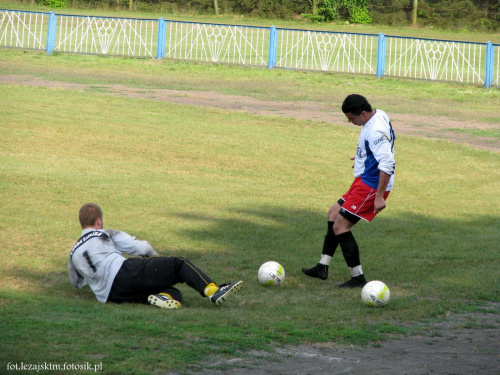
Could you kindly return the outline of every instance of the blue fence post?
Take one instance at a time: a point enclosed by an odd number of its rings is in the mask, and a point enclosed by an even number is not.
[[[377,62],[376,73],[376,74],[378,78],[382,77],[385,71],[386,49],[386,38],[384,34],[379,32],[378,37]]]
[[[57,23],[57,17],[54,12],[50,12],[49,16],[48,29],[47,36],[46,49],[47,55],[51,55],[49,54],[54,50],[55,46],[56,33]]]
[[[278,34],[277,30],[275,26],[271,26],[270,29],[269,47],[268,66],[269,69],[273,69],[275,67],[277,58],[277,46]]]
[[[494,60],[494,48],[493,44],[490,41],[486,43],[486,48],[485,69],[485,80],[484,78],[485,86],[486,88],[490,88],[493,82]]]
[[[162,18],[161,17],[158,21],[158,26],[157,47],[157,59],[162,59],[165,55],[166,32],[166,21]]]

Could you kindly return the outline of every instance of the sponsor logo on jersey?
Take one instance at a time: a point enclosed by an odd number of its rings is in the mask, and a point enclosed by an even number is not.
[[[98,231],[94,231],[82,236],[73,247],[70,253],[70,257],[71,259],[73,255],[76,250],[87,241],[91,239],[92,238],[99,237],[109,239],[109,237],[106,233]]]
[[[385,137],[386,136],[384,136],[380,137],[378,140],[377,138],[374,142],[373,141],[374,145],[376,145],[383,141]]]

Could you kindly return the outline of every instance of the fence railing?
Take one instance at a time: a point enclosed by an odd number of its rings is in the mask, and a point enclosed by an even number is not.
[[[166,26],[165,43],[165,53],[161,57],[175,59],[247,65],[268,66],[269,40],[270,29],[262,27],[239,26],[171,21],[164,21]]]
[[[234,64],[264,67],[359,74],[454,82],[500,87],[500,44],[425,39],[369,34],[345,33],[264,27],[171,21],[161,19],[135,19],[108,17],[91,17],[0,9],[0,47],[45,50],[48,54],[55,52],[123,56],[160,59],[164,58],[205,62]]]
[[[485,84],[486,48],[484,44],[447,41],[391,37],[387,37],[386,66],[385,75],[397,77],[413,78],[431,80],[453,81],[470,83]]]
[[[0,10],[0,46],[27,49],[45,50],[46,46],[49,14],[43,13],[37,13],[16,11]]]
[[[354,34],[298,30],[278,29],[277,67],[285,68],[330,71],[348,73],[373,74],[377,73],[377,35]]]
[[[158,20],[143,20],[131,19],[75,16],[59,15],[56,21],[55,35],[48,35],[54,42],[54,47],[49,51],[76,53],[144,57],[155,58],[157,46]],[[51,17],[56,16],[51,13]]]

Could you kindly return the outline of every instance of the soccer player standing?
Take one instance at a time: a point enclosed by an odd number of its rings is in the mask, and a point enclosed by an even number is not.
[[[302,268],[302,272],[306,275],[324,280],[328,278],[328,268],[336,250],[339,244],[350,273],[351,279],[338,286],[342,288],[362,287],[367,283],[361,265],[358,245],[350,229],[362,218],[369,222],[386,207],[386,200],[393,187],[395,167],[394,148],[395,135],[388,115],[380,109],[373,109],[365,97],[357,94],[351,94],[345,99],[342,106],[342,110],[349,122],[357,126],[361,126],[354,163],[354,180],[350,188],[330,209],[328,213],[328,226],[319,263],[311,268]]]

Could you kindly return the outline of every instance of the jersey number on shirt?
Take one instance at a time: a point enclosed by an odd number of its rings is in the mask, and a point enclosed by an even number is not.
[[[92,262],[89,256],[88,251],[85,251],[83,254],[88,263],[89,267],[94,271],[92,272],[96,272],[96,268]]]

